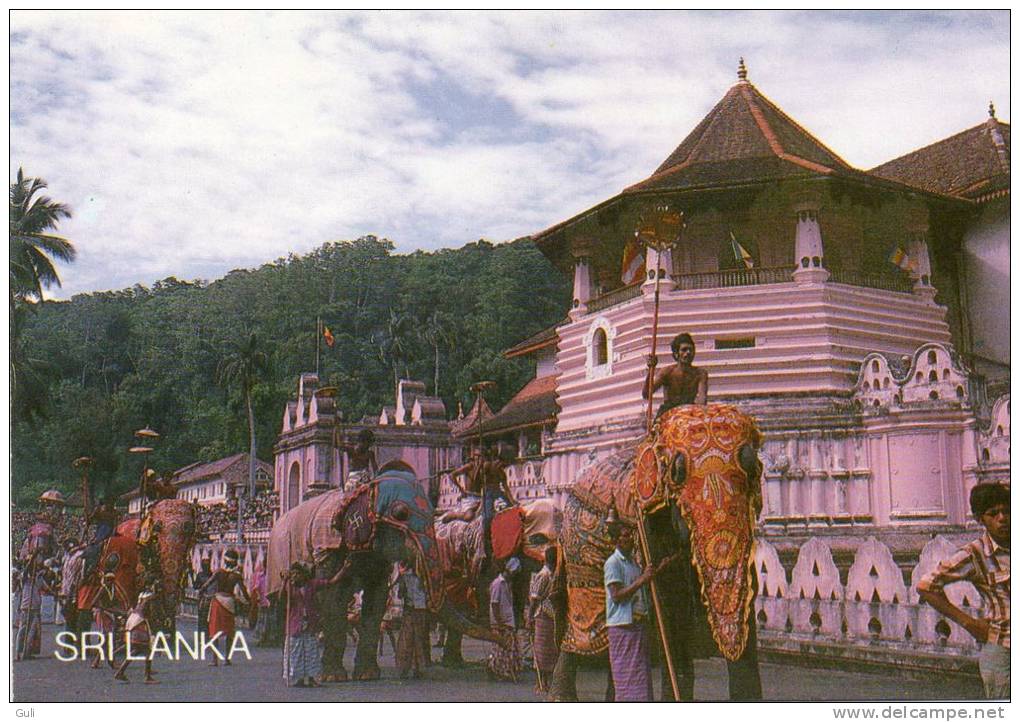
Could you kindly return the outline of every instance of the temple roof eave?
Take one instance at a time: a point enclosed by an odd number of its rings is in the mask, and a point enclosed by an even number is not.
[[[548,256],[557,235],[589,217],[609,208],[615,203],[635,197],[650,197],[666,195],[679,196],[699,193],[742,190],[769,185],[780,180],[798,182],[826,182],[837,180],[889,191],[904,193],[965,208],[973,207],[974,200],[911,185],[903,182],[885,178],[859,171],[852,174],[811,175],[799,178],[768,178],[737,183],[719,183],[681,188],[637,188],[633,186],[594,206],[531,236],[532,240],[541,251]]]

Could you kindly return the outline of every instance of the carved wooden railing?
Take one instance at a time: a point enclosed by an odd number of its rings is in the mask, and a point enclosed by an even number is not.
[[[792,282],[794,269],[790,266],[722,270],[705,272],[677,274],[672,277],[673,289],[680,291],[738,287]],[[912,282],[906,275],[893,271],[864,271],[827,267],[830,273],[829,282],[906,293],[912,293]],[[587,305],[588,313],[595,313],[617,305],[641,295],[641,282],[620,288],[590,300]]]
[[[905,274],[894,271],[861,271],[828,267],[830,274],[830,282],[862,287],[906,293],[912,293],[912,280]]]
[[[792,268],[788,266],[782,267],[768,267],[722,270],[709,272],[680,274],[673,277],[675,290],[690,290],[784,283],[792,281]]]
[[[631,285],[620,288],[590,300],[587,305],[588,313],[594,313],[619,304],[623,302],[637,297],[641,295],[641,283]]]

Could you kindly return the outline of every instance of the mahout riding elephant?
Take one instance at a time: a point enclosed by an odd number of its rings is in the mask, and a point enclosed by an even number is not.
[[[413,469],[399,462],[390,462],[369,482],[346,492],[337,488],[317,496],[291,509],[274,524],[269,542],[266,592],[283,596],[279,603],[286,605],[284,575],[294,562],[316,565],[317,576],[330,577],[346,564],[348,570],[339,582],[318,593],[324,637],[323,681],[344,681],[349,678],[343,660],[349,626],[347,612],[352,595],[362,591],[360,631],[351,679],[360,680],[379,679],[377,656],[380,626],[386,605],[389,579],[394,562],[403,560],[412,565],[423,584],[430,609],[447,627],[480,639],[495,641],[499,638],[486,627],[471,622],[446,602],[433,524],[433,506],[427,494],[416,481]]]
[[[651,562],[673,555],[679,557],[655,578],[663,621],[683,701],[693,698],[695,654],[715,647],[728,662],[730,699],[760,699],[753,603],[757,591],[753,567],[755,524],[761,509],[761,465],[756,454],[761,438],[753,420],[731,405],[685,405],[664,412],[644,441],[616,453],[589,468],[575,483],[566,498],[561,538],[566,574],[567,598],[566,629],[550,693],[551,699],[576,700],[575,678],[579,658],[607,654],[603,565],[613,549],[607,531],[607,517],[613,508],[620,522],[635,528],[643,510]],[[672,700],[672,689],[663,660],[663,697]],[[653,625],[652,637],[659,639],[658,629]]]
[[[114,593],[119,606],[126,611],[135,605],[139,593],[147,586],[154,586],[156,595],[149,607],[152,629],[173,633],[176,629],[176,613],[182,594],[191,551],[198,534],[198,516],[195,504],[179,499],[164,499],[154,504],[149,510],[145,521],[134,517],[118,524],[114,534],[103,542],[98,563],[87,579],[79,579],[84,565],[73,556],[65,566],[63,587],[76,599],[78,614],[86,614],[93,606],[100,589],[100,577],[105,571],[114,573]]]
[[[489,585],[506,559],[515,556],[521,561],[521,568],[511,581],[516,616],[521,620],[528,597],[530,575],[542,567],[546,548],[555,543],[561,528],[562,514],[552,499],[538,499],[510,507],[498,513],[492,524],[492,561],[487,564],[482,518],[480,512],[467,522],[456,515],[445,515],[435,522],[436,535],[447,595],[470,614],[487,619]],[[463,665],[461,650],[462,635],[455,630],[448,630],[442,662],[446,667]]]

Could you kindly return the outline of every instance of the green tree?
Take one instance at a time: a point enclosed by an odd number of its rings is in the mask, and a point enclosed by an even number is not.
[[[10,369],[10,379],[12,394],[11,404],[12,422],[25,421],[31,424],[45,416],[48,385],[50,377],[56,376],[54,366],[32,352],[22,332],[29,310],[27,304],[18,300],[11,308]]]
[[[10,184],[9,211],[10,274],[10,300],[12,309],[16,299],[41,301],[43,289],[52,286],[60,286],[60,279],[53,264],[54,260],[70,262],[76,258],[76,251],[71,242],[50,232],[56,229],[61,219],[72,217],[68,206],[38,194],[48,186],[43,179],[26,177],[22,168],[18,169],[16,181]]]
[[[71,242],[48,232],[57,228],[60,220],[71,216],[68,206],[38,194],[48,186],[41,178],[26,178],[20,167],[15,182],[10,185],[9,204],[9,331],[12,416],[33,422],[44,412],[46,387],[43,376],[52,366],[34,356],[22,336],[26,312],[41,300],[43,288],[61,284],[53,263],[54,259],[69,262],[74,260],[76,252]]]
[[[451,343],[452,337],[451,329],[452,323],[446,314],[438,310],[434,310],[425,321],[420,332],[422,338],[432,349],[434,353],[434,381],[433,392],[434,396],[440,396],[439,386],[440,370],[440,346],[446,347]]]
[[[256,330],[249,329],[242,337],[229,343],[217,369],[217,378],[223,386],[232,386],[242,394],[247,412],[249,435],[249,476],[247,493],[250,498],[254,498],[256,465],[256,426],[253,399],[253,391],[257,383],[269,375],[269,357],[261,348]],[[242,541],[242,495],[238,493],[238,541]]]

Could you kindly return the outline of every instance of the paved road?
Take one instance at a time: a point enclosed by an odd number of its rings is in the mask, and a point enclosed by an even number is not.
[[[450,670],[437,666],[430,667],[422,680],[398,680],[388,640],[380,664],[384,678],[375,682],[333,684],[317,689],[286,688],[281,678],[281,650],[273,648],[251,648],[253,660],[237,659],[232,667],[210,668],[205,662],[188,659],[172,663],[158,657],[155,663],[160,685],[143,685],[141,663],[133,663],[128,671],[130,684],[116,682],[107,668],[92,670],[80,662],[60,662],[54,657],[56,626],[45,625],[43,657],[13,664],[13,698],[15,702],[226,701],[308,701],[329,702],[362,701],[416,702],[426,701],[517,702],[540,701],[533,691],[534,678],[531,672],[518,684],[488,681],[481,662],[486,656],[485,644],[465,639],[464,656],[471,664],[464,670]],[[909,681],[878,675],[839,672],[763,663],[762,678],[766,700],[830,700],[978,699],[981,691],[977,683],[952,679]],[[721,700],[727,697],[725,664],[717,659],[698,661],[695,700]],[[606,672],[593,668],[579,672],[578,693],[583,701],[602,700]],[[348,649],[348,669],[351,665],[353,650]]]

